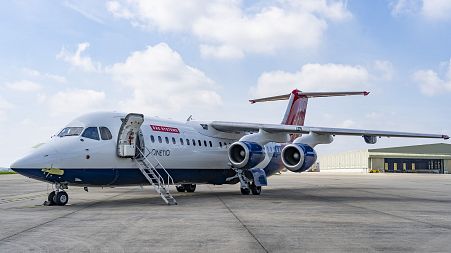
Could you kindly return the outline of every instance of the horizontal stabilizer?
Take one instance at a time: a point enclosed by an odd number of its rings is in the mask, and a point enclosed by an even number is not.
[[[294,90],[293,92],[288,94],[269,97],[254,99],[248,101],[252,103],[273,101],[288,100],[293,93],[300,97],[312,98],[319,97],[327,97],[342,96],[361,95],[366,96],[370,93],[366,91],[348,92],[303,92],[298,90]]]

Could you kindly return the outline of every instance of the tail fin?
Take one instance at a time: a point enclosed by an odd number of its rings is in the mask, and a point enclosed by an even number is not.
[[[308,97],[306,96],[299,95],[300,91],[296,89],[291,92],[287,108],[283,118],[281,124],[288,125],[297,125],[302,126],[304,125],[307,107],[308,101]]]
[[[303,126],[305,120],[308,98],[325,97],[344,96],[357,95],[361,95],[366,96],[370,93],[366,91],[352,92],[303,92],[296,89],[291,92],[291,93],[283,95],[269,97],[249,100],[252,104],[260,102],[276,101],[283,100],[289,100],[289,102],[284,116],[281,124],[288,125],[296,125]]]

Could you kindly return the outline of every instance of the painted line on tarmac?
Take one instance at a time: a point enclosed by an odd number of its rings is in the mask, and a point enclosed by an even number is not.
[[[73,214],[75,214],[81,211],[89,208],[99,204],[105,201],[110,200],[121,195],[123,195],[131,192],[135,190],[136,189],[117,194],[107,198],[100,200],[102,201],[95,202],[87,206],[80,208],[76,210],[63,215],[50,220],[36,225],[13,234],[0,239],[0,244],[4,241],[5,241],[19,235],[30,231],[35,229],[53,222],[59,219],[67,217]]]
[[[29,194],[15,195],[11,197],[4,198],[0,198],[0,205],[5,204],[7,204],[21,201],[28,200],[33,200],[38,198],[42,198],[42,197],[47,195],[44,191],[43,193],[35,194]]]
[[[251,231],[240,219],[231,209],[224,201],[219,195],[215,194],[215,195],[226,208],[235,218],[246,230],[260,246],[266,253],[270,252],[263,246],[263,245],[261,241],[256,237],[254,233],[251,232]],[[214,191],[210,188],[212,187],[208,186],[213,193]]]

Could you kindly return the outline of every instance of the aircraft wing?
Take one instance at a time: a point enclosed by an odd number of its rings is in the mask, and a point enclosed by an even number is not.
[[[315,127],[290,125],[274,124],[243,123],[241,122],[232,122],[214,121],[209,125],[219,131],[228,132],[258,132],[260,129],[270,133],[296,133],[307,134],[312,132],[318,134],[338,135],[361,136],[393,137],[402,137],[425,138],[449,139],[449,136],[445,135],[437,134],[413,133],[405,132],[383,131],[375,130],[353,129],[339,128]]]

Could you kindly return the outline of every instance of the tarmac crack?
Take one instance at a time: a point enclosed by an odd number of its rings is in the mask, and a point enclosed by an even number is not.
[[[120,193],[104,199],[100,201],[98,201],[86,206],[73,211],[57,217],[53,219],[47,221],[28,228],[10,235],[3,238],[0,238],[0,243],[19,235],[33,230],[40,227],[48,224],[60,219],[67,217],[71,215],[87,209],[103,202],[104,201],[112,199],[121,195],[126,194],[132,191],[134,191],[133,190],[125,192],[121,193]]]
[[[264,251],[264,252],[268,253],[269,252],[264,246],[262,243],[256,236],[249,228],[246,224],[243,223],[243,222],[232,210],[225,202],[221,197],[215,194],[215,195],[226,208],[234,217],[245,229],[251,236],[259,245]],[[210,190],[213,190],[210,188],[209,186]]]

